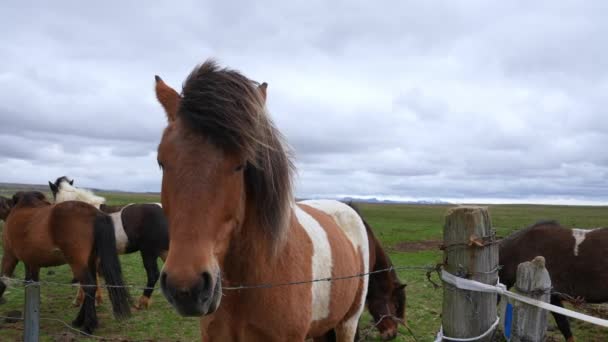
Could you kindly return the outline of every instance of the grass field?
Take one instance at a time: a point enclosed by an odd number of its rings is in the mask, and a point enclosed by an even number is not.
[[[440,240],[446,206],[389,205],[363,204],[359,206],[388,251],[395,265],[431,265],[440,261],[441,253],[434,242]],[[100,326],[95,334],[111,340],[124,341],[142,340],[149,341],[193,341],[199,339],[198,323],[197,319],[185,319],[176,315],[159,292],[154,291],[152,309],[145,311],[135,311],[132,318],[121,323],[112,319],[106,297],[106,301],[99,310]],[[557,219],[566,226],[592,227],[608,225],[608,208],[601,207],[546,206],[526,205],[495,205],[489,207],[494,226],[500,236],[543,219]],[[422,271],[402,271],[399,275],[407,284],[407,321],[419,341],[431,341],[440,324],[442,290],[434,290]],[[76,315],[77,309],[70,305],[76,290],[67,286],[44,286],[41,291],[41,317],[57,319],[69,323]],[[42,341],[57,341],[88,340],[75,335],[58,321],[42,320]],[[145,273],[138,253],[120,257],[127,283],[145,285]],[[608,341],[608,330],[576,322],[572,327],[579,341]],[[151,195],[99,193],[107,198],[109,204],[121,204],[135,202],[157,202],[159,197]],[[23,288],[13,287],[8,289],[5,295],[8,302],[0,307],[0,316],[11,310],[23,310]],[[41,280],[68,284],[72,278],[66,266],[52,268],[53,274],[47,274],[47,268],[41,272]],[[0,341],[20,340],[23,333],[21,323],[10,324],[0,323]],[[403,328],[398,341],[414,341]],[[561,336],[554,328],[550,333],[550,339],[561,341]],[[370,317],[366,315],[362,318],[361,327],[369,326]],[[15,276],[23,278],[23,269],[20,265]],[[133,289],[132,295],[135,299],[141,294]],[[555,325],[551,317],[550,328]],[[374,340],[373,333],[368,340]]]

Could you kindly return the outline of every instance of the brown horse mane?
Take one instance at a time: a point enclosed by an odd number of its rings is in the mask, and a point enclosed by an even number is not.
[[[258,84],[234,70],[219,67],[214,60],[208,60],[190,73],[183,86],[181,99],[177,115],[182,121],[190,132],[206,137],[212,144],[229,153],[237,153],[246,161],[245,178],[248,205],[254,206],[248,213],[273,242],[281,241],[289,223],[291,206],[293,201],[292,182],[293,164],[287,152],[283,136],[277,129],[266,111],[262,93],[257,88]]]
[[[35,207],[51,205],[51,203],[47,200],[45,195],[41,192],[37,191],[19,191],[13,195],[12,200],[14,207]]]

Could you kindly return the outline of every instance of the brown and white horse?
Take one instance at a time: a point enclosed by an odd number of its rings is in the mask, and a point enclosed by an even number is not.
[[[161,287],[166,298],[182,316],[201,316],[201,333],[204,341],[302,341],[309,337],[318,337],[335,327],[338,341],[353,341],[359,317],[363,309],[367,290],[367,276],[334,281],[309,282],[295,285],[234,289],[244,285],[281,284],[332,277],[342,277],[367,273],[369,269],[368,243],[364,225],[356,212],[345,204],[336,203],[343,216],[357,223],[344,230],[332,215],[307,204],[295,204],[292,195],[292,164],[284,148],[282,137],[267,114],[265,106],[265,84],[259,86],[238,72],[220,68],[210,60],[194,69],[185,82],[181,96],[156,76],[156,94],[167,114],[168,121],[158,149],[158,162],[163,170],[162,203],[168,218],[171,239],[169,253],[161,275]]]
[[[369,244],[370,268],[370,272],[378,272],[369,275],[368,290],[366,300],[366,306],[373,318],[373,324],[380,333],[382,340],[391,340],[397,337],[399,324],[405,324],[405,313],[406,295],[405,290],[406,284],[401,283],[394,269],[387,271],[386,270],[391,268],[392,262],[382,247],[379,241],[375,236],[371,227],[362,216],[361,218],[366,228]],[[340,215],[339,210],[333,210],[340,208],[334,206],[335,201],[315,201],[304,201],[300,203],[312,205],[324,211],[336,216]],[[334,331],[330,331],[322,338],[315,339],[315,342],[331,342],[336,340]],[[338,217],[335,221],[343,225],[349,224],[348,220],[345,220]],[[357,207],[352,203],[348,203],[348,205],[361,215]]]
[[[117,256],[112,221],[110,217],[88,204],[82,202],[70,201],[54,205],[50,204],[42,193],[35,191],[30,192],[18,192],[13,196],[12,205],[3,229],[2,236],[4,251],[0,276],[11,276],[18,261],[23,261],[26,269],[26,280],[39,281],[39,268],[69,264],[74,277],[85,287],[86,296],[77,317],[73,322],[74,327],[83,327],[83,331],[90,334],[98,325],[94,299],[96,287],[94,275],[98,266],[107,283],[114,314],[118,318],[124,318],[130,315],[128,292],[124,286],[120,264]],[[0,298],[7,286],[0,280]]]

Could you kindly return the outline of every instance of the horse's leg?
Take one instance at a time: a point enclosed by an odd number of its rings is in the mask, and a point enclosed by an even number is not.
[[[95,273],[96,277],[96,286],[97,284],[95,295],[95,305],[97,306],[101,305],[103,301],[103,297],[102,288],[100,285],[100,281],[99,274],[98,272]]]
[[[574,342],[575,340],[572,334],[570,327],[569,322],[567,317],[557,313],[553,312],[552,313],[557,324],[558,328],[565,338],[566,338],[567,342]],[[551,304],[558,306],[563,308],[563,305],[559,295],[551,294]]]
[[[96,268],[95,261],[89,263],[89,267],[83,269],[80,273],[79,280],[82,286],[84,293],[84,300],[77,317],[72,324],[77,327],[83,327],[83,331],[88,334],[90,334],[94,331],[98,324],[95,305],[96,279],[95,281]]]
[[[78,286],[78,290],[76,295],[73,301],[72,300],[72,305],[75,307],[77,307],[81,306],[84,300],[84,292],[82,287],[80,286]]]
[[[147,280],[146,289],[144,289],[143,294],[140,298],[138,303],[136,306],[137,309],[147,309],[151,302],[151,297],[153,289],[157,282],[160,276],[160,274],[157,263],[157,259],[158,255],[154,252],[151,252],[146,250],[142,250],[141,254],[144,266],[147,276]]]
[[[351,318],[341,323],[335,328],[336,340],[338,342],[346,342],[355,341],[358,333],[358,322],[355,318]]]
[[[0,276],[12,277],[15,268],[19,260],[11,253],[6,251],[2,258],[1,265]],[[0,279],[0,304],[2,304],[6,301],[3,297],[3,293],[5,292],[6,288],[6,284]]]

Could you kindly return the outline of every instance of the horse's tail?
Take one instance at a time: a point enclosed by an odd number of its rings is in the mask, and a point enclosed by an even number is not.
[[[99,259],[99,271],[104,278],[106,283],[114,315],[118,319],[126,318],[130,316],[130,297],[127,289],[124,285],[121,267],[118,256],[115,237],[114,226],[111,217],[102,213],[98,213],[94,221],[94,242],[96,255]]]

